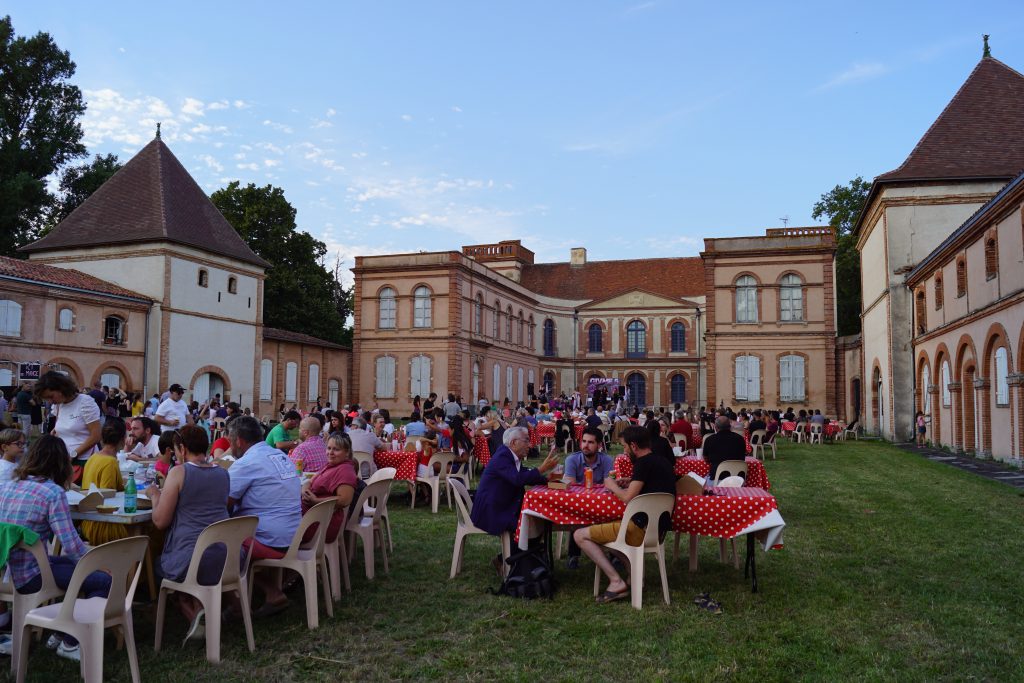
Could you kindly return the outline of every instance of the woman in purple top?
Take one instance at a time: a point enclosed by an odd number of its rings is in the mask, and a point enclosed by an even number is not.
[[[228,518],[229,475],[222,467],[207,462],[208,439],[203,428],[186,425],[173,434],[176,457],[182,465],[169,470],[162,492],[153,484],[145,491],[153,502],[153,524],[160,529],[169,529],[159,563],[160,575],[178,582],[185,578],[199,534],[211,524]],[[197,578],[201,585],[212,585],[218,583],[223,570],[226,552],[222,544],[217,544],[203,554]],[[191,596],[179,593],[179,608],[191,625],[185,640],[203,635],[199,627],[203,614],[200,603]]]

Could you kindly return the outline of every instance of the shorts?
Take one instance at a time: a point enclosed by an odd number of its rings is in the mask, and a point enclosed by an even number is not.
[[[599,544],[606,544],[616,540],[618,536],[621,525],[621,521],[613,522],[589,526],[589,536],[592,541]],[[638,546],[642,545],[645,535],[645,530],[631,521],[628,524],[626,532],[626,541],[628,545],[634,546]]]
[[[924,426],[920,426],[917,431],[918,431],[919,434],[926,434],[926,427]]]
[[[263,544],[254,538],[250,538],[243,541],[242,548],[251,553],[251,560],[274,559],[282,559],[285,555],[288,549],[287,547],[283,548],[277,548]]]

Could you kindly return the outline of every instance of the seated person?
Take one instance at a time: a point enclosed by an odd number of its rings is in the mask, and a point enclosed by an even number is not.
[[[159,456],[158,439],[161,432],[159,425],[149,417],[137,417],[130,421],[130,436],[125,448],[130,448],[126,459],[136,461],[142,461],[154,459]]]
[[[335,432],[328,437],[326,446],[327,464],[315,477],[304,483],[301,492],[302,515],[315,505],[326,500],[335,499],[337,503],[326,533],[325,542],[330,544],[336,540],[346,518],[346,511],[350,515],[356,512],[352,507],[356,501],[356,494],[362,484],[358,476],[358,463],[352,460],[353,449],[350,434]],[[307,530],[304,541],[311,541],[316,533],[316,524]]]
[[[73,476],[71,458],[63,440],[53,435],[45,434],[34,443],[15,471],[13,480],[0,485],[0,522],[25,527],[39,534],[41,542],[47,543],[56,536],[62,546],[62,556],[49,556],[49,562],[56,584],[62,589],[67,590],[76,565],[88,548],[76,531],[71,519],[66,493]],[[38,592],[43,585],[38,567],[32,555],[24,550],[11,549],[8,566],[15,589],[23,595]],[[110,586],[110,576],[98,570],[87,576],[81,587],[81,598],[107,597]],[[80,662],[80,652],[77,639],[67,635],[61,635],[57,652],[59,656]]]
[[[81,486],[84,491],[93,485],[101,489],[112,489],[116,491],[124,491],[124,483],[116,454],[123,448],[126,437],[126,424],[121,418],[108,416],[101,430],[101,449],[93,454],[88,460],[84,469]],[[126,538],[128,534],[125,525],[120,524],[92,521],[81,521],[81,527],[84,538],[92,545],[98,545],[122,538]]]
[[[13,478],[13,474],[23,455],[28,438],[20,429],[7,428],[0,430],[0,463],[0,483],[5,483]]]
[[[822,415],[820,410],[816,409],[810,419],[811,424],[815,424],[824,426],[827,421],[826,416]]]
[[[754,411],[752,419],[748,422],[748,428],[751,434],[756,431],[761,430],[766,430],[767,425],[764,420],[762,411],[758,409]]]
[[[603,423],[602,419],[596,415],[596,411],[593,407],[587,408],[587,416],[585,420],[588,427],[596,429]]]
[[[703,459],[709,463],[709,477],[714,478],[720,463],[729,460],[744,460],[746,456],[746,443],[742,435],[732,431],[730,427],[730,419],[723,415],[716,418],[715,425],[718,431],[706,439],[703,448]]]
[[[604,483],[605,487],[626,504],[638,495],[652,493],[669,493],[675,496],[675,476],[671,465],[664,459],[653,454],[650,448],[650,430],[637,426],[631,426],[624,431],[622,438],[624,451],[634,463],[633,479],[617,481],[609,476]],[[572,537],[586,555],[598,566],[608,579],[609,583],[604,593],[596,599],[600,604],[628,597],[630,587],[619,575],[606,554],[602,544],[610,542],[617,538],[622,521],[618,521],[576,529]],[[638,515],[627,523],[626,542],[637,547],[643,542],[646,527],[649,522],[645,515]],[[659,521],[659,534],[663,536],[671,527],[671,516],[664,516]]]
[[[450,427],[452,438],[452,450],[454,455],[453,460],[452,472],[458,472],[464,468],[468,467],[469,459],[472,456],[474,449],[473,439],[470,432],[470,427],[471,423],[467,422],[460,413],[451,418]]]
[[[168,529],[158,564],[159,575],[174,581],[182,581],[186,577],[198,536],[209,525],[228,518],[227,503],[230,483],[228,470],[207,461],[208,437],[203,429],[192,426],[186,426],[171,434],[176,458],[185,466],[173,468],[168,475],[162,489],[152,484],[145,490],[153,505],[153,525],[159,529]],[[214,585],[219,583],[225,560],[225,550],[221,543],[207,549],[200,562],[197,580],[202,585]],[[186,639],[202,637],[204,633],[200,626],[202,606],[198,600],[184,593],[178,593],[178,606],[190,625]]]
[[[585,471],[590,469],[593,473],[593,481],[595,485],[604,481],[612,471],[614,467],[614,461],[608,454],[599,449],[604,441],[600,430],[587,427],[582,434],[580,444],[580,450],[568,455],[565,461],[565,472],[562,480],[569,484],[583,484],[585,480]],[[568,555],[568,568],[577,569],[581,551],[574,538],[570,536]]]
[[[692,426],[686,415],[682,410],[677,410],[674,415],[674,420],[671,424],[669,430],[673,434],[685,436],[688,449],[699,447],[694,442]]]
[[[766,441],[770,442],[773,440],[780,430],[780,423],[774,414],[770,413],[768,415],[766,427]]]
[[[301,482],[295,468],[284,453],[262,440],[262,428],[255,418],[241,416],[232,421],[228,427],[228,434],[233,452],[237,460],[228,471],[230,478],[228,506],[234,516],[254,515],[259,518],[255,536],[246,545],[253,559],[281,559],[289,547],[301,519]],[[255,583],[265,592],[266,602],[255,614],[259,616],[269,616],[286,608],[289,602],[280,587],[279,572],[258,572]]]
[[[157,472],[165,478],[169,472],[177,463],[174,447],[175,440],[173,431],[162,431],[158,441],[158,445],[159,453],[157,462],[154,466]]]
[[[286,412],[283,417],[282,421],[273,427],[265,440],[268,445],[281,450],[286,453],[296,446],[299,442],[297,435],[293,433],[298,426],[302,418],[299,412],[293,409]]]
[[[643,427],[649,434],[649,447],[655,456],[660,457],[668,462],[671,470],[675,465],[675,455],[671,444],[666,437],[662,435],[662,429],[665,425],[661,420],[655,419],[649,419]]]
[[[350,438],[352,450],[354,452],[365,452],[372,455],[375,451],[383,450],[387,447],[375,431],[371,432],[366,430],[366,422],[362,417],[353,419],[351,427],[347,433]],[[377,417],[377,422],[380,422],[381,432],[382,433],[383,427],[382,418]]]
[[[299,424],[299,437],[301,442],[289,452],[288,457],[293,466],[297,466],[298,460],[302,460],[302,471],[318,472],[326,465],[327,461],[326,447],[323,439],[320,435],[321,427],[320,421],[311,415],[302,419]]]

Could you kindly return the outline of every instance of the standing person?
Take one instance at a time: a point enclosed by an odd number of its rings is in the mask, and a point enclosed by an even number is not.
[[[155,420],[160,426],[168,428],[164,431],[172,431],[187,425],[194,425],[194,421],[187,405],[183,399],[184,389],[181,385],[175,383],[168,388],[169,396],[160,403],[155,412]]]
[[[35,403],[33,395],[28,389],[28,385],[23,383],[20,387],[14,398],[13,409],[21,429],[27,436],[31,436],[32,412],[32,408]]]
[[[18,429],[0,429],[0,484],[10,481],[13,477],[14,471],[19,463],[24,451],[27,441],[26,435]]]
[[[0,426],[5,427],[9,426],[8,412],[11,407],[3,390],[0,387]]]
[[[117,417],[109,416],[102,428],[101,449],[92,455],[85,466],[82,479],[82,489],[89,489],[94,483],[97,488],[124,491],[124,482],[120,471],[117,454],[124,446],[127,431],[124,421]],[[123,524],[119,524],[91,521],[83,521],[81,525],[83,536],[94,546],[127,537],[127,530]]]
[[[437,397],[437,393],[431,392],[426,400],[423,404],[422,414],[427,415],[432,415],[434,410]]]
[[[107,395],[109,390],[102,385],[101,381],[97,381],[93,383],[93,387],[88,391],[88,395],[95,401],[99,410],[101,417],[101,424],[106,413],[105,406]]]
[[[453,393],[449,393],[448,398],[444,405],[444,413],[446,420],[450,423],[451,419],[460,412],[462,409],[460,404]]]
[[[925,415],[922,411],[918,411],[916,416],[917,448],[923,448],[926,444],[927,423]]]
[[[95,401],[87,394],[78,394],[78,388],[70,378],[55,371],[48,371],[35,384],[35,394],[38,401],[47,400],[55,404],[57,420],[52,434],[62,439],[73,461],[73,465],[83,467],[99,442],[101,435],[101,414]]]

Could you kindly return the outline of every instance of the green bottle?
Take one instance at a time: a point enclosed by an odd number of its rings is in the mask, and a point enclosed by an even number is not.
[[[125,486],[124,499],[124,509],[127,514],[134,514],[137,510],[137,485],[134,477],[134,473],[130,473],[128,480]]]

